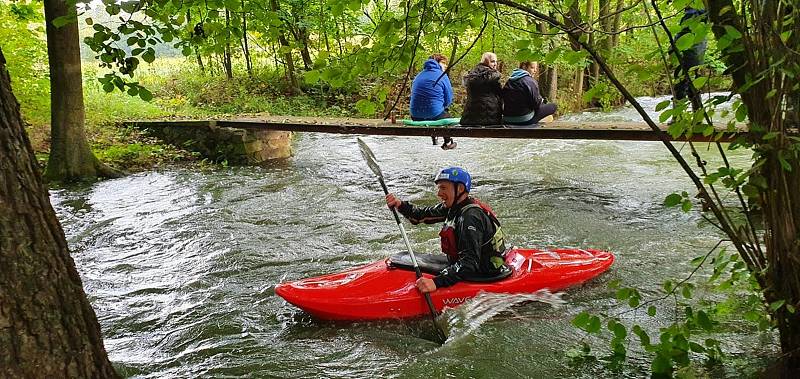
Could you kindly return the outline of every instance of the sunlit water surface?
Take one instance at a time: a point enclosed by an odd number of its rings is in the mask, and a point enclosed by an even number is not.
[[[122,375],[143,378],[186,377],[540,377],[641,377],[650,372],[646,356],[631,342],[630,365],[620,371],[611,371],[601,362],[572,362],[564,353],[586,340],[601,357],[607,351],[602,340],[589,337],[569,324],[580,311],[620,313],[607,282],[616,279],[641,289],[644,296],[658,296],[663,280],[684,278],[693,270],[689,260],[710,250],[722,237],[694,211],[687,213],[662,206],[664,196],[676,191],[694,192],[686,176],[661,144],[652,142],[479,139],[458,138],[458,149],[445,152],[422,137],[364,137],[377,156],[392,190],[421,204],[434,204],[432,176],[440,166],[461,165],[474,174],[474,194],[492,205],[499,214],[510,244],[537,248],[560,247],[595,248],[614,252],[618,259],[609,272],[580,287],[557,294],[542,293],[520,296],[485,295],[439,317],[451,337],[443,347],[424,338],[430,334],[429,320],[364,323],[335,323],[316,321],[273,294],[276,283],[342,270],[377,260],[403,248],[402,240],[384,202],[381,189],[361,158],[354,136],[308,134],[296,136],[294,157],[266,167],[235,167],[206,170],[176,168],[138,174],[85,187],[54,190],[50,196],[64,227],[87,293],[101,323],[109,356]],[[712,377],[735,377],[760,369],[774,347],[774,337],[736,326],[718,337],[731,357],[724,366],[707,369]],[[652,319],[642,312],[622,314],[623,323],[637,322],[648,328],[655,339],[658,327],[673,318],[675,302],[658,303],[660,317]],[[438,250],[437,226],[409,226],[411,243],[418,253]],[[613,114],[568,116],[572,119],[630,119],[628,109]],[[748,152],[734,152],[730,159],[737,164],[747,164]],[[650,108],[664,99],[645,99]]]

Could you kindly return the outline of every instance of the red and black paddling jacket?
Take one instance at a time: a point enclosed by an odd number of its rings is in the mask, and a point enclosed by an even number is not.
[[[425,223],[430,224],[444,222],[443,228],[440,232],[442,250],[448,257],[449,266],[433,279],[437,288],[450,286],[460,281],[472,278],[491,277],[498,275],[504,262],[502,256],[505,250],[504,237],[498,220],[492,209],[475,198],[470,197],[451,208],[447,208],[441,203],[431,207],[419,207],[404,201],[397,210],[413,224]]]

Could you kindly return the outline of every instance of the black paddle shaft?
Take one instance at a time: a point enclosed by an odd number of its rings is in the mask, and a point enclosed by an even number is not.
[[[377,177],[386,196],[389,192],[384,180],[382,172],[376,161],[375,157],[368,145],[359,138],[357,139],[361,152],[369,167]],[[429,293],[423,293],[423,296],[428,306],[433,324],[437,332],[438,342],[442,344],[447,341],[447,337],[436,321],[437,313]],[[415,258],[397,211],[395,208],[390,207],[393,215],[402,235],[414,263],[415,274],[417,279],[421,278],[422,274]]]
[[[433,318],[434,323],[436,327],[438,334],[440,334],[440,338],[444,335],[443,331],[437,326],[435,317],[436,313],[431,297],[429,293],[423,293],[424,297]],[[402,224],[396,209],[392,207],[390,208],[398,225]],[[382,177],[378,177],[380,183],[386,195],[389,195],[388,189]],[[414,265],[415,272],[417,278],[421,278],[422,274],[420,269],[418,265]],[[446,335],[443,339],[446,340]]]

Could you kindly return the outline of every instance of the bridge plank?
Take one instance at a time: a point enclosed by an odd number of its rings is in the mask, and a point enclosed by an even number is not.
[[[634,141],[660,141],[659,133],[652,130],[644,123],[628,122],[579,122],[557,121],[543,124],[534,128],[526,128],[495,126],[486,127],[438,126],[407,126],[385,122],[380,120],[360,119],[327,119],[322,123],[318,123],[316,118],[290,117],[274,117],[226,120],[182,120],[136,121],[125,124],[142,128],[177,127],[226,127],[244,129],[279,130],[297,132],[310,132],[344,134],[409,136],[439,136],[487,138],[539,139],[629,140]],[[711,141],[730,142],[741,136],[745,136],[746,132],[741,129],[735,132],[709,136],[694,135],[690,138],[682,137],[675,139],[664,133],[668,140],[704,142]],[[666,130],[666,126],[661,126],[662,130]]]

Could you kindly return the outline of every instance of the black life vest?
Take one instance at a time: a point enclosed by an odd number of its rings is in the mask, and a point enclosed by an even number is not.
[[[459,259],[457,243],[457,237],[455,233],[455,221],[468,209],[475,208],[479,208],[490,218],[496,229],[492,238],[481,246],[482,254],[485,247],[490,247],[492,251],[499,256],[504,251],[503,234],[499,222],[494,211],[487,205],[472,197],[472,203],[463,206],[455,216],[451,219],[446,219],[442,228],[439,234],[441,241],[441,246],[442,252],[446,254],[450,263],[455,263]]]

